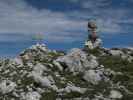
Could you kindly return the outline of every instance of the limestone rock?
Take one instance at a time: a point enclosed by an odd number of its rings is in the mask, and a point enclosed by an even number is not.
[[[15,89],[16,85],[15,83],[9,80],[2,80],[4,81],[0,82],[0,91],[3,95],[4,94],[11,92]]]
[[[65,63],[67,66],[70,72],[83,72],[87,69],[92,68],[96,68],[98,65],[98,63],[95,58],[94,60],[93,58],[89,60],[87,54],[81,50],[79,49],[72,49],[71,51],[67,53],[67,55],[59,57],[56,61],[61,63]]]
[[[121,99],[123,96],[120,92],[115,90],[111,90],[109,98],[110,97],[112,99]]]
[[[34,92],[29,92],[22,96],[23,99],[26,100],[40,100],[41,96],[38,92],[32,91]]]
[[[93,84],[98,84],[98,82],[102,80],[103,72],[94,70],[89,70],[87,71],[86,71],[83,77],[83,79],[84,79],[88,82],[92,83]]]
[[[87,49],[92,49],[100,47],[102,44],[102,40],[100,38],[96,39],[96,41],[94,43],[90,40],[85,42],[85,47],[89,48]]]

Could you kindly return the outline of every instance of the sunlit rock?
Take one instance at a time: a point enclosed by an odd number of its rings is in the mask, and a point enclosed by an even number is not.
[[[123,96],[120,92],[115,90],[111,90],[109,97],[112,99],[121,99]]]
[[[0,82],[0,91],[3,95],[4,94],[11,92],[15,89],[16,85],[15,83],[9,80],[4,80]]]

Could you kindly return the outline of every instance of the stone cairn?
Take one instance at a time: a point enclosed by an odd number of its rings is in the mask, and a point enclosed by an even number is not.
[[[102,43],[102,40],[98,37],[97,32],[98,27],[97,26],[95,22],[93,21],[89,21],[88,24],[88,32],[91,34],[88,35],[88,39],[85,43],[85,48],[90,49],[92,49],[100,47]]]

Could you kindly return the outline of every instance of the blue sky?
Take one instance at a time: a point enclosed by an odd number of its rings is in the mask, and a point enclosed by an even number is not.
[[[133,46],[133,27],[132,29],[133,23],[133,0],[0,0],[0,57],[14,57],[25,48],[29,47],[31,45],[37,43],[31,38],[37,33],[44,33],[44,39],[42,42],[47,44],[50,49],[67,50],[74,47],[79,47],[79,48],[83,47],[84,42],[88,35],[87,28],[87,23],[88,19],[95,19],[99,27],[100,32],[99,33],[100,37],[103,39],[105,47],[122,47]]]

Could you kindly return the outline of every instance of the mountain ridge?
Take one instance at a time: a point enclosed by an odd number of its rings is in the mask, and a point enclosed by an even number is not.
[[[70,51],[66,53],[54,50],[49,50],[45,44],[37,44],[28,48],[21,52],[19,56],[13,59],[6,59],[0,60],[0,100],[128,100],[126,99],[132,100],[133,96],[133,89],[132,87],[133,77],[132,73],[133,69],[133,48],[114,48],[110,49],[102,47],[91,49],[84,49],[74,48],[70,50]]]

